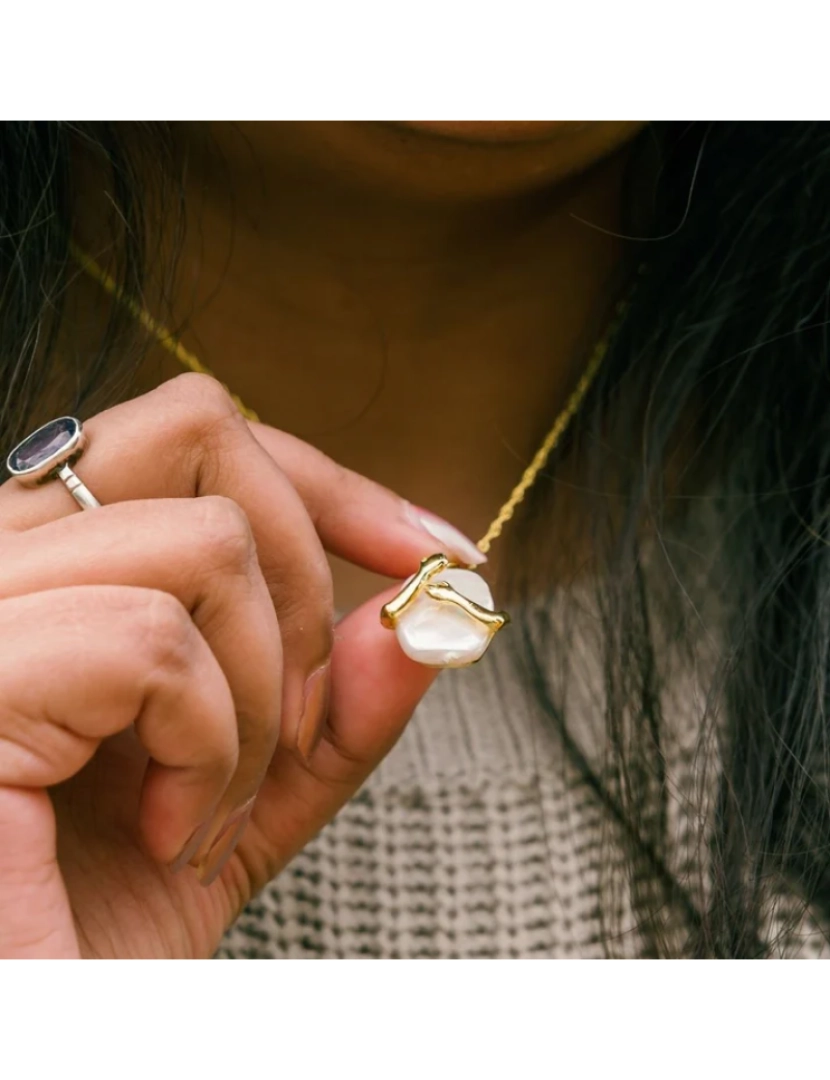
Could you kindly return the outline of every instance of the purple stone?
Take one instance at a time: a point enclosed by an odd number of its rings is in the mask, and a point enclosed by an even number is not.
[[[49,422],[24,439],[10,454],[7,463],[9,471],[15,474],[23,474],[32,472],[59,455],[62,450],[73,446],[80,431],[80,423],[72,417],[63,417]]]

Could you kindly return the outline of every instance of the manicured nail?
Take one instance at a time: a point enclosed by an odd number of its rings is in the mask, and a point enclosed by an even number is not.
[[[424,530],[441,544],[444,549],[442,553],[450,557],[456,557],[465,565],[480,565],[487,561],[486,556],[480,552],[474,543],[456,528],[434,514],[407,503],[404,512],[410,523]]]
[[[256,795],[240,808],[230,814],[209,850],[194,868],[202,886],[207,887],[217,879],[232,856],[248,824],[256,799]]]
[[[178,856],[168,867],[173,874],[179,873],[194,857],[208,836],[214,817],[210,816],[193,834]]]
[[[303,709],[298,729],[297,740],[297,748],[302,757],[308,760],[318,745],[323,733],[328,712],[330,683],[329,674],[331,666],[327,663],[310,675],[304,687],[303,702]]]

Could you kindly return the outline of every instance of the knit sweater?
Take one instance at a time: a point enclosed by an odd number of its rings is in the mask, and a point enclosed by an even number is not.
[[[442,673],[416,712],[398,745],[335,820],[249,905],[222,942],[219,958],[463,958],[598,957],[612,955],[642,956],[636,913],[618,897],[611,912],[602,880],[615,872],[615,823],[605,803],[563,749],[561,738],[544,720],[508,645],[498,637],[483,660],[472,668]],[[705,774],[696,755],[698,726],[703,711],[708,659],[700,649],[675,674],[663,703],[663,715],[673,719],[664,746],[669,802],[669,867],[690,879],[702,846],[685,814]],[[562,602],[570,617],[567,655],[557,659],[568,670],[568,726],[578,732],[586,755],[602,753],[602,702],[597,613],[571,596]],[[766,934],[778,951],[806,956],[826,955],[825,936],[805,915],[793,930],[787,917],[796,899],[782,896]]]

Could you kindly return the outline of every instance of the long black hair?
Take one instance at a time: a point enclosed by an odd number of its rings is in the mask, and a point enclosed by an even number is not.
[[[563,453],[580,451],[586,490],[593,490],[594,542],[604,570],[598,601],[607,753],[601,762],[586,753],[567,719],[545,659],[559,646],[553,624],[530,613],[518,640],[521,663],[543,713],[604,808],[627,862],[606,884],[630,894],[644,955],[752,957],[794,952],[801,911],[809,911],[817,933],[830,922],[830,782],[828,675],[830,668],[830,375],[827,339],[830,274],[830,126],[823,124],[714,123],[670,126],[657,132],[661,164],[647,234],[634,256],[645,268],[596,384]],[[143,296],[162,256],[154,247],[154,215],[182,193],[173,138],[164,125],[5,123],[0,128],[0,410],[7,444],[59,409],[87,414],[127,390],[141,341],[116,307],[93,338],[76,330],[84,321],[70,305],[77,270],[68,251],[80,198],[78,160],[91,159],[110,205],[111,267],[126,293]],[[665,641],[706,676],[693,738],[682,747],[663,702],[671,673]],[[524,529],[540,536],[550,521],[556,483],[537,485],[523,513]],[[705,504],[709,526],[691,540],[681,523]],[[625,476],[624,497],[602,493],[611,473]],[[658,552],[664,587],[656,588],[646,549]],[[677,858],[679,829],[691,859]],[[697,665],[703,644],[712,663]],[[614,953],[614,927],[608,927],[608,951]],[[682,830],[672,806],[682,803]]]

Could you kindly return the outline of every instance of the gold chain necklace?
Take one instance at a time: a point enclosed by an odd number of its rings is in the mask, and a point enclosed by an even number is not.
[[[510,620],[505,612],[495,611],[488,584],[473,569],[456,564],[444,554],[435,554],[423,560],[418,571],[406,582],[397,596],[381,609],[382,624],[395,632],[404,652],[418,662],[437,667],[463,667],[481,659],[495,634]],[[627,307],[627,301],[621,301],[616,308],[606,332],[596,345],[577,384],[520,479],[476,546],[485,555],[509,521],[544,467],[580,407],[602,364],[613,336]],[[133,316],[152,336],[188,370],[215,377],[210,370],[136,300],[124,293],[112,277],[86,252],[72,244],[70,252],[86,273]],[[222,384],[242,414],[250,421],[259,422],[259,416],[226,386]]]

